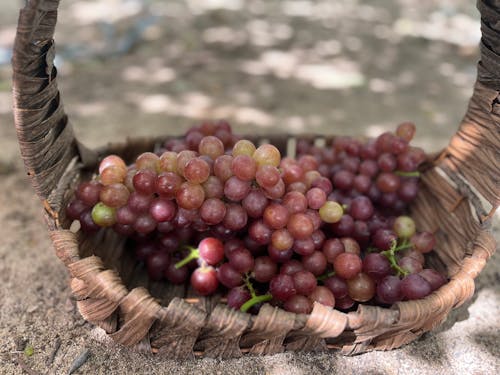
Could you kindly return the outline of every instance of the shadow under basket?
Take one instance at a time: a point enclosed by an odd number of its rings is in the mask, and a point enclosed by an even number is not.
[[[419,230],[433,231],[437,239],[436,249],[427,260],[431,266],[448,275],[450,281],[425,299],[396,303],[390,308],[362,305],[355,311],[344,313],[316,303],[310,315],[294,314],[265,304],[256,316],[227,308],[220,296],[198,297],[187,287],[149,280],[145,271],[128,250],[126,240],[106,228],[90,236],[69,230],[71,222],[65,217],[65,208],[79,182],[89,178],[103,155],[114,153],[129,161],[142,152],[151,150],[164,139],[132,139],[96,151],[87,149],[75,138],[62,104],[56,81],[53,35],[57,17],[58,0],[30,0],[20,14],[13,58],[14,115],[23,160],[34,187],[44,206],[47,226],[58,256],[68,268],[71,278],[70,284],[80,312],[85,319],[103,329],[116,342],[140,351],[147,351],[174,358],[188,358],[194,355],[228,358],[248,354],[270,354],[285,351],[310,351],[338,349],[344,354],[356,354],[371,350],[390,350],[410,342],[441,324],[452,309],[461,305],[474,294],[474,280],[497,247],[489,228],[499,202],[500,82],[499,32],[500,7],[498,2],[480,1],[478,5],[482,16],[481,61],[478,66],[478,77],[464,120],[446,148],[428,160],[423,170],[419,195],[410,208]],[[267,139],[285,154],[291,137],[282,135]]]

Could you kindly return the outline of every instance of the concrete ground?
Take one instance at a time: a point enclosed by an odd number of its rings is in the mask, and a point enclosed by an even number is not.
[[[106,0],[63,2],[57,34],[60,85],[65,105],[80,140],[93,147],[131,135],[178,133],[201,118],[225,117],[240,131],[265,133],[278,131],[373,135],[409,118],[418,124],[417,143],[430,151],[444,147],[462,117],[475,77],[479,33],[478,14],[468,1],[417,1],[413,0],[343,1],[211,1]],[[80,317],[69,297],[66,270],[55,256],[42,219],[42,209],[24,173],[12,120],[9,60],[19,2],[10,1],[0,15],[0,176],[0,370],[0,374],[42,373],[63,375],[82,351],[88,348],[90,356],[76,374],[435,374],[496,374],[500,369],[500,257],[497,252],[477,279],[475,297],[452,313],[441,327],[402,349],[345,357],[334,352],[317,354],[285,353],[272,356],[224,360],[205,359],[179,362],[136,353],[102,342],[97,331]],[[494,230],[499,239],[498,218]],[[33,347],[32,356],[22,352]]]

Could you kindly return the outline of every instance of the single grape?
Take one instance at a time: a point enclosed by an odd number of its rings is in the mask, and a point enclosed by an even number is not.
[[[353,184],[353,188],[358,192],[362,194],[367,194],[369,191],[372,183],[371,178],[365,175],[359,174],[354,177]]]
[[[106,167],[100,174],[100,182],[104,185],[108,185],[116,183],[123,183],[125,178],[127,174],[127,169],[113,165]]]
[[[349,208],[349,212],[353,219],[357,220],[361,220],[365,221],[371,218],[374,212],[374,208],[371,201],[368,197],[364,196],[358,196],[353,199]]]
[[[217,198],[210,198],[205,200],[200,208],[199,212],[201,217],[204,222],[210,225],[215,225],[221,222],[224,218],[226,214],[226,207],[223,201]]]
[[[153,219],[158,222],[170,221],[175,217],[176,211],[176,206],[173,201],[160,198],[155,198],[152,202],[149,208],[149,212]]]
[[[204,201],[205,197],[205,193],[202,187],[198,184],[193,184],[188,182],[184,182],[179,188],[176,194],[176,200],[179,206],[185,209],[191,210],[200,208]]]
[[[206,155],[214,160],[218,157],[224,154],[224,145],[221,140],[214,136],[210,135],[201,139],[199,144],[198,151],[200,155]]]
[[[316,179],[312,182],[310,187],[312,188],[316,187],[322,189],[325,193],[328,196],[333,190],[332,182],[327,178],[322,176]]]
[[[300,255],[309,255],[311,254],[316,250],[314,242],[311,238],[307,238],[300,240],[298,239],[293,242],[292,250],[296,253]]]
[[[334,174],[332,181],[335,188],[346,191],[351,189],[353,185],[354,179],[355,176],[353,172],[345,170],[341,170]]]
[[[235,269],[230,263],[225,263],[220,265],[217,270],[217,274],[219,282],[228,288],[233,288],[242,285],[243,281],[242,274]]]
[[[271,280],[269,286],[269,291],[273,297],[280,301],[285,301],[297,293],[294,284],[292,276],[285,274],[276,274]]]
[[[418,193],[418,182],[412,179],[408,179],[406,180],[402,180],[399,188],[397,192],[398,198],[402,200],[403,202],[408,203],[414,201]]]
[[[156,188],[157,176],[156,172],[147,169],[137,171],[133,178],[133,185],[135,190],[139,193],[147,195],[155,193]]]
[[[88,207],[85,203],[78,199],[76,199],[68,203],[66,207],[66,213],[67,217],[71,220],[78,220],[80,216],[84,211],[88,209]]]
[[[302,168],[297,164],[293,164],[283,169],[282,173],[282,177],[286,185],[289,185],[295,182],[299,182],[303,180],[304,176],[304,172]]]
[[[75,192],[76,198],[82,202],[87,206],[91,207],[98,203],[100,199],[100,193],[102,186],[99,182],[95,181],[88,182],[83,182],[79,184]]]
[[[316,251],[309,255],[303,256],[301,260],[303,264],[305,270],[309,271],[316,276],[321,276],[325,272],[327,265],[327,260],[324,254],[320,251]]]
[[[314,291],[317,286],[317,281],[315,275],[311,272],[307,270],[300,270],[292,274],[294,286],[297,294],[306,296],[310,294]]]
[[[322,230],[318,229],[317,229],[312,233],[311,237],[314,247],[317,250],[321,250],[326,240],[326,236],[324,232]]]
[[[263,192],[259,189],[252,189],[248,194],[242,201],[241,203],[243,207],[246,211],[249,217],[256,218],[260,218],[264,215],[264,211],[268,204],[268,200]]]
[[[200,258],[201,259],[210,265],[215,265],[219,263],[223,260],[224,256],[224,247],[223,243],[219,240],[215,238],[211,237],[207,237],[202,240],[198,245],[198,249]]]
[[[280,178],[280,173],[277,167],[270,165],[261,165],[256,171],[255,178],[257,182],[261,187],[266,188],[271,188],[277,184]]]
[[[185,140],[187,147],[191,150],[197,151],[199,146],[200,142],[204,136],[202,132],[196,129],[190,129],[185,135]]]
[[[354,300],[358,302],[366,302],[373,298],[375,294],[376,290],[376,286],[374,280],[369,276],[365,273],[361,272],[354,277],[347,280],[348,293],[350,297]]]
[[[264,211],[263,218],[264,222],[270,227],[274,229],[280,229],[286,226],[289,221],[290,215],[288,209],[284,206],[277,203],[272,203],[266,207]]]
[[[400,124],[399,124],[396,130],[396,135],[400,137],[406,141],[409,142],[412,140],[415,134],[416,130],[415,124],[411,122],[404,122]]]
[[[244,303],[251,299],[251,295],[249,291],[242,287],[237,287],[230,289],[227,295],[227,305],[232,308],[236,310],[239,310]]]
[[[352,278],[362,271],[362,260],[358,255],[344,252],[336,256],[333,262],[334,270],[337,276],[347,280]]]
[[[447,283],[447,279],[441,274],[437,271],[433,269],[424,269],[418,273],[418,275],[425,279],[430,285],[432,291],[436,290],[442,286],[443,285]]]
[[[386,172],[384,172],[379,174],[376,180],[376,184],[378,189],[383,193],[395,193],[399,188],[401,183],[400,178],[400,177],[392,173]]]
[[[361,251],[360,245],[359,244],[354,238],[348,237],[344,237],[340,239],[344,248],[344,251],[348,253],[352,253],[358,255],[360,255]]]
[[[337,238],[332,238],[326,240],[322,248],[322,251],[326,258],[327,262],[333,264],[334,260],[337,256],[345,251],[344,245],[343,244],[341,240]]]
[[[416,274],[422,271],[423,267],[422,263],[421,263],[413,257],[408,257],[406,256],[399,259],[398,264],[400,267],[407,271],[411,274]]]
[[[255,257],[254,271],[253,269],[254,278],[257,282],[266,283],[270,281],[278,271],[277,264],[268,256],[261,256],[256,258]]]
[[[220,199],[223,198],[224,192],[224,185],[220,179],[218,177],[214,176],[209,176],[207,180],[202,184],[202,186],[205,192],[205,196],[207,199],[210,198],[216,198]]]
[[[399,238],[409,238],[415,234],[416,228],[415,223],[411,217],[407,216],[401,216],[397,217],[393,225],[393,229],[396,234]]]
[[[175,233],[169,233],[159,236],[159,242],[161,246],[165,251],[169,253],[173,253],[175,251],[179,248],[180,243],[179,239]]]
[[[327,287],[323,286],[317,286],[315,290],[309,295],[309,299],[313,302],[317,302],[322,304],[326,306],[333,307],[335,306],[335,298],[333,294]]]
[[[198,158],[193,158],[188,161],[185,165],[183,175],[186,179],[188,181],[194,184],[200,184],[206,181],[210,175],[210,165],[204,160],[200,157],[196,157]]]
[[[160,156],[158,164],[159,170],[161,172],[168,172],[177,173],[177,156],[178,156],[176,152],[168,151],[166,151]]]
[[[214,170],[214,175],[220,179],[223,182],[227,181],[232,175],[232,171],[231,167],[232,165],[233,157],[229,155],[222,155],[216,158],[214,164],[213,168]]]
[[[333,231],[336,235],[340,237],[344,237],[351,236],[354,230],[354,221],[352,217],[349,215],[345,214],[341,216],[341,218],[337,222],[333,223],[331,227]]]
[[[284,250],[280,250],[276,248],[271,244],[267,247],[267,252],[269,256],[274,262],[279,263],[283,263],[288,261],[292,258],[293,254],[293,250],[291,248]]]
[[[339,203],[332,201],[327,201],[319,210],[320,217],[324,222],[329,223],[336,223],[340,221],[342,217],[343,213],[343,208]]]
[[[170,257],[168,253],[159,251],[155,251],[147,256],[146,263],[148,274],[151,279],[157,281],[161,280],[164,276],[164,273],[170,262]]]
[[[161,196],[167,198],[173,198],[176,194],[183,182],[183,180],[180,176],[175,173],[171,172],[163,172],[157,176],[155,184],[155,191]]]
[[[159,171],[159,156],[151,152],[144,152],[136,158],[135,167],[139,170],[149,170],[155,173]]]
[[[106,206],[103,202],[98,202],[92,209],[92,220],[98,225],[102,227],[108,227],[114,225],[116,222],[116,208]]]
[[[97,224],[94,221],[92,217],[92,210],[88,209],[86,209],[79,215],[81,216],[77,219],[79,220],[82,231],[86,233],[90,233],[98,231],[101,227]]]
[[[414,234],[410,239],[411,243],[415,249],[424,254],[429,252],[433,250],[435,246],[436,242],[435,236],[432,233],[423,231],[425,232]]]
[[[231,166],[231,170],[234,176],[238,177],[240,180],[247,181],[252,181],[256,176],[257,169],[257,165],[255,161],[251,156],[245,155],[238,155],[233,158]]]
[[[376,281],[381,279],[390,274],[392,270],[389,260],[383,255],[379,253],[368,253],[363,260],[363,272],[369,276]]]
[[[310,300],[306,297],[301,295],[293,295],[283,304],[283,308],[287,311],[297,314],[307,314],[311,313],[312,309],[312,304]]]
[[[301,155],[298,159],[298,163],[302,168],[305,173],[309,171],[313,171],[317,169],[319,165],[318,160],[317,162],[316,158],[311,155]]]
[[[230,201],[238,202],[245,198],[249,194],[251,187],[250,181],[244,181],[235,176],[231,176],[225,183],[224,188],[224,194]]]
[[[282,251],[291,249],[294,243],[294,239],[290,233],[287,229],[282,228],[282,229],[275,230],[272,234],[271,239],[271,243],[273,247],[277,250]]]
[[[264,189],[265,193],[268,198],[276,200],[281,198],[285,193],[286,189],[284,181],[281,178],[276,185],[270,188],[268,188]]]
[[[270,144],[263,144],[256,149],[252,156],[255,160],[258,166],[267,165],[271,165],[277,167],[280,165],[281,155],[278,149],[274,146]]]
[[[99,174],[101,174],[107,167],[114,166],[126,170],[127,166],[122,158],[116,155],[108,155],[100,162],[99,167]]]
[[[229,263],[235,270],[243,274],[249,272],[253,269],[254,265],[254,258],[249,250],[242,247],[234,249],[228,257]]]
[[[291,215],[287,224],[287,228],[290,233],[294,239],[299,239],[297,240],[305,239],[310,237],[314,230],[314,226],[312,220],[306,214],[302,213],[297,213]]]
[[[348,296],[341,298],[335,300],[335,308],[345,311],[351,309],[356,303],[355,301]]]
[[[157,223],[150,214],[139,214],[141,215],[137,216],[136,220],[133,225],[134,228],[138,233],[143,234],[147,234],[152,232],[155,230]]]
[[[391,172],[395,170],[397,166],[397,160],[395,156],[393,154],[389,153],[383,153],[377,158],[377,163],[379,167],[382,172]]]
[[[300,213],[305,212],[308,206],[307,198],[301,192],[293,191],[288,193],[283,197],[282,204],[289,210],[290,214]]]
[[[333,294],[336,300],[348,296],[348,289],[347,284],[345,280],[337,276],[332,276],[324,280],[324,286],[328,288]]]
[[[425,297],[430,294],[432,290],[431,285],[428,281],[421,276],[417,274],[411,274],[403,278],[401,282],[401,291],[404,297],[410,300],[420,299]]]
[[[398,276],[388,275],[378,282],[376,291],[378,297],[381,302],[388,304],[392,304],[399,301],[403,300],[403,295],[401,289],[401,281]]]
[[[292,275],[299,271],[303,270],[304,268],[301,262],[295,259],[290,259],[282,264],[280,268],[280,273],[289,274],[287,275]]]
[[[126,205],[129,197],[130,193],[126,186],[120,183],[114,184],[103,186],[103,187],[100,191],[99,199],[103,203],[109,207],[117,208]]]
[[[377,249],[382,250],[388,250],[392,247],[393,242],[397,240],[397,236],[394,232],[394,231],[387,229],[380,229],[376,231],[372,237],[372,240],[373,244]]]
[[[246,212],[241,205],[237,204],[228,204],[226,207],[226,214],[223,219],[222,224],[227,228],[233,231],[237,231],[242,229],[246,226],[248,219]]]
[[[255,145],[250,141],[248,140],[242,139],[244,140],[240,140],[234,144],[232,151],[232,156],[235,157],[241,155],[253,156],[254,153],[256,149]]]
[[[217,290],[218,284],[217,274],[214,268],[210,266],[206,267],[200,267],[194,270],[194,271],[191,275],[190,281],[191,285],[196,292],[201,295],[204,296],[212,294]]]

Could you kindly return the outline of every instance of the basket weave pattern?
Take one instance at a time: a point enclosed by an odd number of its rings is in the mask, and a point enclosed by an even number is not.
[[[292,314],[265,304],[256,316],[232,310],[220,302],[220,296],[192,299],[195,295],[184,287],[149,281],[124,246],[124,239],[109,230],[102,230],[95,235],[87,236],[69,231],[70,222],[65,216],[64,209],[76,185],[95,169],[100,156],[114,152],[129,160],[141,152],[153,149],[160,139],[134,139],[122,144],[114,144],[97,151],[87,149],[75,138],[57,87],[57,71],[53,64],[55,53],[53,37],[59,0],[31,0],[20,14],[13,60],[14,106],[15,122],[22,156],[34,187],[44,206],[46,221],[57,255],[68,268],[71,278],[70,284],[80,312],[85,319],[103,328],[115,342],[143,351],[150,351],[170,357],[187,358],[195,353],[213,357],[238,357],[244,353],[270,354],[288,350],[324,350],[328,348],[340,349],[345,354],[355,354],[375,349],[389,350],[410,342],[443,322],[452,309],[459,306],[474,294],[474,280],[495,250],[496,244],[489,230],[492,217],[500,201],[499,147],[500,143],[500,22],[500,1],[480,1],[478,5],[482,18],[481,62],[478,67],[478,78],[465,116],[460,127],[445,149],[430,159],[424,168],[420,193],[410,209],[419,229],[435,232],[438,246],[428,263],[450,276],[450,282],[424,299],[398,303],[389,308],[360,305],[356,312],[343,313],[316,303],[310,315]],[[270,140],[286,153],[287,134]]]

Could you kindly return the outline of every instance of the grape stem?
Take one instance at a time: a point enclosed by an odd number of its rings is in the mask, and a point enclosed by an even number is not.
[[[195,248],[186,246],[187,249],[189,249],[190,253],[183,259],[175,264],[175,268],[178,269],[184,266],[193,260],[198,259],[199,259],[200,253],[199,255],[199,250]]]
[[[420,172],[416,171],[410,172],[398,171],[400,170],[396,171],[395,170],[394,174],[403,177],[420,177]]]
[[[272,295],[268,293],[269,294],[261,295],[257,295],[250,280],[249,274],[245,274],[245,279],[244,277],[245,284],[251,295],[251,298],[247,301],[240,307],[240,311],[245,312],[247,312],[250,308],[256,304],[264,302],[266,302],[272,299]]]
[[[241,306],[240,311],[245,312],[247,312],[250,308],[256,304],[269,301],[272,299],[272,295],[268,293],[268,294],[261,295],[252,297],[251,299],[247,301]]]
[[[326,273],[317,277],[318,282],[319,281],[323,281],[335,275],[335,271],[331,271],[331,272]]]
[[[398,277],[401,276],[405,276],[409,274],[409,272],[403,268],[398,265],[395,256],[396,251],[399,251],[408,248],[409,248],[413,245],[404,243],[398,247],[396,241],[393,241],[390,249],[385,251],[382,251],[381,254],[383,254],[388,259],[390,263],[392,268],[397,272]]]

